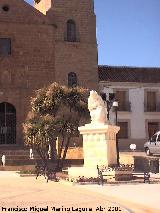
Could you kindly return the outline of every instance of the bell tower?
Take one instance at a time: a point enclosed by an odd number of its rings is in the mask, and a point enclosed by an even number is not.
[[[94,0],[35,0],[35,7],[46,15],[52,23],[56,28],[55,43],[55,62],[55,78],[58,83],[63,84],[70,86],[82,86],[86,88],[93,89],[97,90],[98,86],[98,72],[97,51],[96,28],[96,17],[94,11]]]

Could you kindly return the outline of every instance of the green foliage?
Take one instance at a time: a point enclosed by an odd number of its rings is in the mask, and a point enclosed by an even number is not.
[[[42,116],[33,112],[31,118],[30,115],[29,115],[26,121],[23,126],[25,138],[25,141],[26,145],[31,146],[42,146],[45,141],[45,146],[49,145],[50,138],[51,139],[52,139],[54,135],[56,130],[55,127],[55,120],[53,119],[48,115]]]
[[[64,144],[64,140],[66,141],[66,145],[64,153],[63,158],[64,159],[70,142],[70,138],[79,135],[78,129],[80,122],[82,118],[88,118],[89,113],[87,103],[88,90],[81,88],[75,87],[77,88],[70,88],[54,83],[49,86],[36,91],[36,96],[31,99],[31,111],[28,115],[26,121],[23,126],[24,127],[24,131],[25,145],[35,148],[40,155],[43,160],[46,161],[48,156],[47,155],[48,144],[53,145],[58,137],[64,138],[61,145],[61,151]],[[63,157],[61,155],[60,154],[59,158]]]

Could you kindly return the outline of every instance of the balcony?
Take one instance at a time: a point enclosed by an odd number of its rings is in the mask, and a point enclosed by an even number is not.
[[[131,112],[131,103],[129,102],[124,102],[123,104],[119,103],[118,110],[119,111]]]
[[[145,104],[144,105],[144,112],[160,112],[160,103],[153,104],[149,104],[147,103]]]

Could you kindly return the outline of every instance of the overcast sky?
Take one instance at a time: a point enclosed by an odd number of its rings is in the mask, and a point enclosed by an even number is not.
[[[116,65],[129,66],[160,67],[160,0],[95,0],[95,11],[97,18],[97,37],[99,56],[99,64]],[[31,3],[32,3],[32,0],[25,0]]]

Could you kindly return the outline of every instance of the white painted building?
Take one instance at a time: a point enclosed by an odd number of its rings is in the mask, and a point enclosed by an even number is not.
[[[109,95],[111,98],[113,93],[115,94],[115,98],[119,101],[118,116],[118,123],[121,128],[118,138],[119,142],[119,146],[121,150],[127,150],[132,143],[137,144],[137,150],[142,150],[144,142],[155,132],[160,129],[160,68],[144,68],[122,67],[99,66],[99,82],[100,92],[106,95],[106,99],[109,100]],[[110,113],[110,121],[113,125],[115,122],[115,113],[111,108]]]

